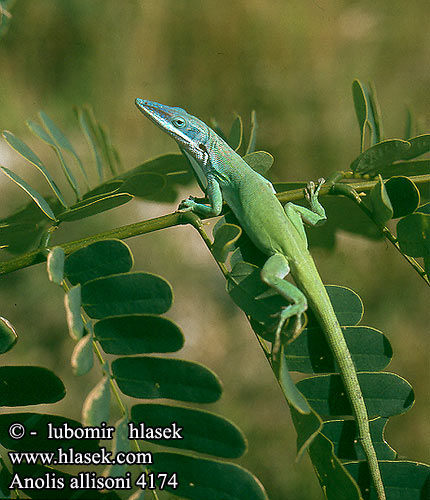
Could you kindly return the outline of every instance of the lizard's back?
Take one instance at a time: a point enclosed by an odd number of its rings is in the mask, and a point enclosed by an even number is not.
[[[295,261],[298,256],[308,253],[306,245],[298,231],[286,215],[284,209],[274,193],[271,183],[266,179],[256,172],[241,159],[240,165],[236,161],[230,173],[228,183],[220,183],[225,200],[254,244],[264,253],[269,256],[278,253],[284,254],[289,261]]]

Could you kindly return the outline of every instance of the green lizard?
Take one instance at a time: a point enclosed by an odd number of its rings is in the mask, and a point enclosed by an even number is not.
[[[324,180],[320,179],[317,184],[310,182],[305,192],[311,210],[289,203],[283,208],[275,195],[275,190],[270,182],[250,167],[228,144],[203,122],[180,108],[167,106],[151,101],[136,98],[136,105],[140,111],[175,140],[189,158],[199,184],[209,201],[208,205],[197,203],[192,196],[181,203],[180,209],[187,210],[206,216],[215,216],[221,214],[223,199],[233,212],[250,239],[268,258],[261,271],[261,280],[291,303],[280,312],[273,350],[275,354],[280,349],[282,328],[288,318],[295,319],[295,333],[300,332],[301,318],[309,303],[323,330],[339,367],[341,375],[356,421],[360,441],[368,461],[369,469],[379,500],[386,498],[375,450],[370,435],[368,415],[356,372],[355,367],[331,303],[308,248],[303,221],[315,226],[326,219],[325,211],[318,201],[318,193]],[[297,287],[283,278],[291,272]]]

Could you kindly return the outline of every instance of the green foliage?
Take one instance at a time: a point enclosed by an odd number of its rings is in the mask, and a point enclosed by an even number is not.
[[[154,454],[154,470],[159,471],[177,472],[179,477],[185,478],[176,490],[168,489],[173,494],[192,500],[199,500],[203,498],[210,500],[241,500],[245,498],[260,500],[267,500],[267,496],[261,486],[248,471],[234,464],[182,455],[162,452]]]
[[[262,175],[265,176],[273,164],[274,160],[273,156],[269,153],[264,151],[258,151],[254,152],[250,152],[246,154],[243,158],[253,169]]]
[[[111,391],[110,390],[110,380],[109,376],[105,375],[90,392],[86,398],[82,408],[82,422],[84,426],[100,426],[102,422],[106,422],[109,420],[110,412]]]
[[[17,341],[17,335],[13,326],[6,318],[0,317],[0,355],[10,350],[14,346]]]
[[[398,222],[397,227],[398,240],[400,247],[405,254],[414,257],[422,257],[424,260],[424,264],[427,274],[430,274],[430,203],[420,207],[418,211],[405,217]]]
[[[90,318],[101,318],[126,314],[161,314],[167,311],[170,307],[173,299],[172,290],[168,282],[158,276],[141,272],[130,273],[101,277],[87,282],[82,285],[82,306]]]
[[[356,79],[352,86],[352,90],[355,109],[360,128],[361,142],[361,151],[365,150],[365,145],[368,141],[372,145],[379,143],[381,141],[382,133],[382,123],[378,104],[376,98],[375,92],[372,85],[366,86]],[[369,140],[367,137],[367,133],[370,135]]]
[[[136,197],[159,202],[175,202],[179,188],[192,180],[192,160],[182,154],[166,154],[125,171],[105,127],[97,122],[90,107],[76,109],[77,119],[95,160],[92,169],[82,161],[71,142],[44,112],[39,113],[40,123],[28,120],[29,129],[52,148],[75,199],[69,202],[38,155],[10,131],[2,134],[13,148],[44,175],[52,194],[43,196],[7,167],[0,169],[32,198],[28,205],[0,221],[0,247],[19,254],[38,247],[47,257],[49,279],[64,288],[66,314],[70,335],[75,341],[70,363],[74,375],[81,376],[98,367],[100,378],[83,402],[82,423],[48,413],[8,413],[0,416],[0,443],[8,450],[55,450],[59,447],[87,451],[100,450],[99,440],[46,440],[46,423],[97,426],[121,412],[112,446],[113,451],[141,450],[141,442],[182,450],[177,453],[153,452],[154,463],[140,471],[177,473],[180,481],[177,489],[167,488],[171,494],[191,499],[266,499],[266,493],[254,475],[235,464],[218,460],[240,458],[246,450],[246,439],[238,427],[223,416],[182,403],[208,404],[219,400],[223,391],[218,376],[202,364],[172,357],[184,345],[184,337],[178,325],[162,315],[170,309],[173,298],[172,287],[163,277],[133,269],[133,257],[126,243],[110,238],[87,245],[84,239],[80,249],[68,255],[62,247],[46,248],[54,228],[121,206]],[[277,314],[286,302],[260,281],[260,269],[266,258],[252,244],[232,214],[227,212],[214,228],[214,241],[208,245],[226,277],[228,294],[246,314],[288,402],[297,434],[297,456],[308,451],[327,500],[375,498],[350,406],[332,352],[311,310],[300,335],[289,343],[291,325],[285,324],[280,360],[273,360],[266,342],[273,342]],[[430,134],[413,136],[410,114],[404,139],[384,139],[382,121],[374,89],[355,80],[353,87],[353,98],[360,131],[360,154],[350,163],[351,172],[342,172],[323,194],[342,194],[347,197],[331,196],[324,200],[330,220],[325,228],[312,231],[319,243],[332,248],[341,229],[372,239],[391,234],[384,226],[391,219],[397,219],[397,235],[390,238],[426,280],[430,267],[430,208],[428,190],[430,161],[426,156],[430,146]],[[395,373],[383,372],[393,356],[391,345],[383,332],[360,324],[364,309],[360,297],[350,289],[339,286],[326,287],[357,370],[359,381],[370,417],[370,427],[388,499],[418,500],[428,494],[428,465],[399,459],[396,451],[385,440],[384,431],[389,417],[407,412],[415,400],[411,384]],[[36,366],[0,366],[0,404],[6,407],[58,402],[66,394],[63,383],[52,371]],[[267,177],[274,160],[271,154],[256,150],[257,118],[252,111],[250,136],[245,142],[243,121],[238,115],[226,135],[215,122],[215,128],[255,171]],[[127,437],[128,424],[143,422],[148,426],[167,427],[176,421],[181,428],[182,440],[155,439],[145,436],[133,444]],[[54,471],[59,477],[72,478],[69,473],[38,465],[8,465],[0,461],[0,491],[6,491],[14,472],[35,477]],[[12,324],[0,317],[0,354],[13,348],[18,338]],[[12,440],[6,432],[11,422],[22,422],[28,429],[38,431],[37,439]],[[274,184],[281,198],[292,201],[303,195],[304,182]],[[24,489],[29,498],[58,498],[58,491]],[[124,475],[128,467],[117,464],[105,468],[105,475]],[[116,495],[83,490],[84,498],[120,498]],[[124,396],[148,400],[169,400],[126,405]],[[61,498],[78,498],[71,489],[61,490]],[[309,375],[297,382],[291,371]],[[413,258],[423,259],[425,271]],[[90,186],[90,179],[97,177],[97,186]],[[139,489],[129,500],[140,496]],[[377,225],[369,224],[368,215]]]
[[[344,465],[345,461],[364,460],[362,451],[357,451],[357,432],[354,421],[345,419],[353,415],[334,357],[322,331],[310,310],[307,325],[298,338],[285,347],[285,369],[319,375],[300,380],[295,386],[290,376],[274,367],[274,371],[292,409],[293,419],[298,435],[297,451],[300,455],[307,447],[322,486],[326,491],[327,499],[350,498],[360,498],[359,490]],[[359,381],[369,416],[375,418],[372,422],[372,439],[379,444],[377,451],[379,460],[396,460],[396,454],[385,442],[383,431],[388,417],[404,413],[411,407],[414,401],[413,391],[409,383],[394,373],[377,373],[388,365],[392,356],[392,349],[386,336],[372,327],[358,326],[363,314],[363,305],[358,295],[345,287],[331,286],[327,290],[337,317],[343,329],[346,341],[358,373]],[[260,281],[260,267],[254,264],[235,261],[227,283],[227,288],[232,298],[246,313],[256,334],[263,339],[273,341],[273,333],[277,322],[273,315],[285,302]],[[357,483],[363,488],[363,480],[360,476]],[[216,238],[221,232],[222,226],[216,230]],[[312,412],[306,411],[306,404],[310,405]],[[328,464],[335,464],[335,468],[331,470]],[[401,461],[399,467],[404,467]]]
[[[61,380],[49,370],[45,368],[36,366],[2,366],[0,369],[0,379],[2,382],[0,389],[0,406],[20,406],[47,403],[53,403],[62,399],[65,395],[65,388]]]
[[[81,287],[82,286],[78,285],[69,289],[65,297],[65,305],[67,321],[70,335],[73,339],[78,340],[81,338],[84,332],[84,324],[80,313],[81,303]]]
[[[71,365],[74,375],[79,376],[83,375],[89,372],[92,368],[94,363],[93,346],[93,336],[89,334],[79,339],[73,351],[71,358]]]
[[[243,133],[243,125],[242,118],[238,115],[233,122],[228,136],[227,141],[231,148],[236,151],[240,149],[242,143]]]
[[[144,314],[140,313],[138,314],[109,317],[100,320],[94,326],[95,337],[106,353],[115,354],[127,354],[125,355],[159,352],[174,352],[180,350],[184,343],[184,337],[178,326],[170,320],[164,317],[153,314]]]
[[[94,279],[111,274],[115,274],[126,273],[131,270],[133,263],[132,255],[127,245],[117,240],[113,241],[101,241],[84,247],[68,256],[65,265],[65,272],[69,281],[73,286],[79,283],[83,284]],[[83,261],[86,265],[81,265]]]
[[[10,146],[42,173],[55,197],[42,195],[19,176],[6,167],[0,166],[1,171],[29,195],[42,212],[34,211],[33,203],[0,221],[0,248],[4,248],[13,253],[22,253],[38,246],[42,237],[62,223],[80,220],[99,214],[128,203],[135,197],[162,202],[173,202],[177,196],[177,185],[187,185],[193,178],[184,155],[169,154],[150,160],[134,168],[121,173],[122,168],[117,150],[112,144],[105,128],[97,122],[91,109],[87,106],[76,110],[79,123],[93,153],[96,174],[100,184],[90,189],[91,169],[83,163],[73,145],[47,114],[42,111],[38,114],[41,124],[29,119],[27,124],[32,133],[44,142],[50,145],[56,154],[63,173],[75,196],[75,202],[68,203],[65,196],[57,185],[45,164],[29,146],[11,132],[3,131],[3,137]],[[67,164],[66,153],[73,157],[83,179],[83,186],[81,186],[71,166]]]
[[[246,452],[246,439],[238,427],[224,418],[208,411],[193,409],[181,406],[171,406],[164,404],[141,404],[134,405],[131,411],[131,418],[137,426],[142,422],[151,427],[169,427],[172,422],[180,423],[180,427],[188,431],[182,440],[162,439],[146,439],[146,441],[157,443],[164,446],[176,448],[183,448],[224,458],[239,458]]]
[[[64,267],[65,255],[64,250],[60,247],[54,247],[49,253],[47,259],[47,270],[49,278],[51,281],[59,285],[61,284],[64,278]]]
[[[73,338],[78,340],[71,359],[72,369],[77,376],[88,372],[93,367],[93,348],[96,342],[100,360],[100,347],[108,353],[128,355],[102,364],[102,377],[85,399],[82,410],[82,424],[63,417],[40,413],[7,414],[0,418],[0,443],[9,450],[55,450],[60,446],[67,450],[76,444],[73,440],[63,447],[63,440],[46,440],[46,422],[60,426],[66,423],[73,429],[82,425],[97,426],[109,420],[112,388],[118,398],[122,394],[141,399],[160,399],[205,403],[217,401],[222,393],[220,381],[212,371],[200,364],[179,359],[150,356],[133,356],[140,353],[175,352],[183,346],[183,334],[173,322],[158,315],[170,309],[172,298],[171,286],[160,277],[146,273],[131,272],[133,260],[130,250],[122,241],[108,240],[92,244],[68,256],[64,264],[64,280],[60,280],[59,266],[61,259],[58,250],[50,253],[48,270],[67,291],[66,309]],[[207,411],[162,403],[134,404],[123,416],[118,424],[113,450],[127,450],[130,443],[127,437],[128,422],[133,421],[137,427],[144,421],[147,427],[168,427],[174,422],[179,422],[182,439],[178,440],[143,437],[145,441],[222,458],[239,458],[246,450],[246,440],[239,428],[223,417]],[[181,478],[181,494],[193,498],[204,487],[211,499],[238,498],[239,491],[247,491],[247,499],[267,499],[261,486],[254,476],[236,465],[196,456],[175,454],[175,471]],[[54,402],[64,396],[64,387],[49,370],[35,367],[0,367],[0,378],[11,386],[11,391],[3,390],[0,398],[5,405],[25,405],[40,402]],[[10,422],[23,422],[27,431],[45,429],[28,449],[28,440],[18,441],[11,439],[7,432]],[[156,453],[150,470],[171,471],[168,453]],[[43,466],[34,466],[31,470],[24,465],[13,465],[13,471],[33,478],[45,472]],[[99,442],[83,440],[75,450],[95,451],[99,449]],[[106,469],[106,473],[124,474],[127,468],[113,465]],[[44,490],[23,489],[32,498],[43,498]],[[58,476],[70,481],[72,475],[50,468]],[[60,491],[63,499],[72,492],[66,488]],[[101,493],[92,491],[90,498],[103,498]],[[6,338],[4,345],[9,345],[11,341]],[[99,319],[93,325],[91,317]],[[29,385],[28,378],[36,382]],[[194,485],[189,493],[191,481]]]
[[[430,490],[428,481],[429,475],[429,469],[428,465],[404,460],[394,462],[390,461],[380,462],[382,476],[386,490],[387,499],[395,499],[405,498],[412,500],[421,500],[429,496]],[[370,479],[366,470],[363,462],[345,463],[346,468],[361,487],[364,492],[368,486]]]
[[[112,374],[122,392],[130,396],[137,398],[153,399],[166,398],[199,403],[209,403],[217,401],[220,397],[222,392],[221,385],[215,374],[205,367],[194,362],[190,362],[180,359],[153,357],[135,357],[133,358],[117,358],[112,363]]]
[[[47,217],[54,221],[56,220],[55,215],[51,208],[44,197],[39,194],[36,190],[32,188],[22,179],[16,174],[10,170],[6,167],[0,166],[0,168],[3,172],[29,195],[39,207]],[[2,221],[6,223],[2,226],[8,229],[8,225],[6,221]],[[9,244],[1,242],[3,247],[7,247]]]

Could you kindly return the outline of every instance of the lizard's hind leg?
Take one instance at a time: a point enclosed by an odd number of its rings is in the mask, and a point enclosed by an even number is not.
[[[271,256],[264,265],[261,271],[261,277],[262,281],[272,288],[280,295],[292,304],[283,308],[278,315],[280,316],[275,335],[275,339],[273,345],[273,354],[276,356],[280,349],[281,345],[281,335],[282,329],[287,319],[296,316],[296,321],[292,339],[294,339],[300,332],[302,323],[301,318],[307,307],[307,301],[305,295],[295,286],[284,279],[290,272],[288,261],[284,255],[278,253]]]

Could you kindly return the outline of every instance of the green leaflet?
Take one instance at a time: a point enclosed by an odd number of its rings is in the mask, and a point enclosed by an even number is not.
[[[212,253],[217,260],[221,262],[225,262],[229,253],[235,248],[235,245],[242,233],[242,230],[239,226],[232,224],[223,223],[215,233],[215,225],[214,229],[214,241],[211,248]]]
[[[0,316],[0,354],[6,353],[8,351],[17,343],[18,336],[12,324],[5,318]]]
[[[128,437],[128,419],[126,415],[114,424],[115,429],[114,438],[112,444],[112,455],[115,457],[118,452],[122,452],[126,453],[131,451],[130,443],[130,439]],[[120,464],[116,463],[107,466],[104,470],[102,474],[106,477],[113,477],[124,476],[127,470],[128,466],[127,464]]]
[[[335,363],[333,355],[323,333],[320,328],[306,328],[297,339],[286,347],[286,356],[288,364],[290,370],[305,373],[329,373],[338,372],[338,368]],[[341,327],[357,371],[380,371],[388,365],[392,357],[392,349],[388,340],[383,333],[373,328],[362,326]]]
[[[227,288],[233,300],[254,320],[253,327],[259,335],[268,340],[272,340],[273,315],[286,304],[285,300],[264,285],[260,278],[260,271],[258,267],[244,262],[239,263],[234,266],[231,275],[231,280],[227,284]],[[342,326],[354,326],[360,322],[363,314],[363,305],[359,296],[347,287],[328,285],[326,289],[334,308],[337,318]],[[323,334],[311,310],[309,308],[306,314],[308,318],[307,330],[316,330],[319,337]],[[292,366],[298,367],[296,363],[302,360],[289,359],[288,363],[293,362]],[[291,346],[300,346],[301,341],[299,337]],[[330,359],[325,351],[324,356],[325,361]],[[261,324],[259,329],[255,321]],[[312,363],[316,360],[308,360]],[[287,350],[289,353],[290,345]]]
[[[414,118],[410,109],[408,107],[406,110],[405,128],[404,135],[404,139],[407,140],[412,137],[413,124]]]
[[[297,440],[296,444],[297,450],[296,462],[300,459],[304,453],[323,427],[323,422],[319,415],[311,408],[310,413],[306,414],[298,412],[295,408],[290,405],[291,416],[297,433]]]
[[[38,169],[43,175],[56,196],[62,205],[67,209],[67,205],[65,201],[61,192],[45,166],[34,152],[22,141],[11,132],[6,130],[2,134],[7,143],[22,156],[31,163],[38,168]],[[45,213],[50,217],[50,216],[46,211]],[[3,169],[6,167],[2,167]]]
[[[85,180],[87,188],[89,188],[88,180],[88,176],[76,151],[68,139],[49,117],[47,114],[42,111],[39,112],[39,117],[41,121],[46,129],[51,135],[58,146],[64,150],[70,153],[74,157]]]
[[[268,500],[266,493],[256,477],[241,467],[237,465],[175,453],[162,453],[153,453],[154,462],[150,467],[155,471],[174,473],[180,478],[178,488],[174,490],[167,487],[167,491],[191,500],[245,500]]]
[[[408,150],[407,150],[402,158],[404,160],[409,160],[417,157],[429,152],[430,150],[430,134],[425,134],[407,139],[411,146]]]
[[[84,200],[90,199],[100,195],[117,194],[125,193],[137,197],[145,199],[151,199],[159,194],[164,195],[162,193],[167,186],[169,182],[167,175],[154,172],[140,172],[130,176],[125,177],[125,179],[112,179],[98,186],[94,189],[84,194]]]
[[[108,422],[110,411],[110,380],[108,376],[104,376],[90,392],[85,400],[82,410],[82,422],[84,426],[100,426],[101,422]]]
[[[56,220],[56,216],[47,202],[39,193],[30,186],[21,178],[16,174],[7,168],[0,165],[0,169],[12,180],[31,197],[34,201],[44,213],[47,217],[54,221]]]
[[[353,99],[356,113],[359,124],[361,139],[361,151],[364,151],[366,142],[368,142],[372,145],[381,141],[382,137],[382,123],[378,104],[376,99],[376,95],[372,85],[366,86],[357,80],[354,80],[352,87]],[[368,129],[370,133],[370,139],[367,141],[366,132]]]
[[[145,172],[127,178],[118,190],[122,193],[127,193],[133,196],[136,196],[140,198],[147,198],[151,196],[157,195],[157,193],[161,193],[168,184],[167,177],[157,173]]]
[[[110,180],[122,180],[124,181],[141,174],[153,174],[163,177],[163,187],[160,191],[158,183],[156,189],[152,192],[145,192],[142,197],[149,200],[172,203],[177,199],[178,195],[177,186],[190,184],[193,181],[194,177],[186,159],[183,154],[166,154],[147,161],[136,167]]]
[[[31,249],[39,244],[43,233],[48,229],[52,222],[34,201],[31,200],[13,214],[1,220],[0,221],[0,247],[5,246],[10,253],[22,253]],[[53,197],[45,199],[55,212],[58,208],[56,204],[61,205]]]
[[[167,281],[160,277],[149,273],[135,272],[98,278],[87,282],[82,285],[82,304],[87,314],[92,318],[99,318],[129,314],[162,314],[170,308],[173,298],[171,286]]]
[[[352,87],[353,98],[355,109],[360,131],[361,139],[361,151],[364,151],[366,125],[368,125],[368,114],[369,116],[368,106],[364,89],[362,85],[358,80],[354,80]]]
[[[52,248],[49,253],[47,259],[47,268],[49,279],[60,286],[64,278],[64,270],[65,254],[63,249],[59,246]]]
[[[138,429],[140,422],[145,422],[145,426],[152,427],[159,426],[169,428],[173,422],[177,422],[182,439],[146,439],[146,441],[169,447],[190,450],[225,458],[238,458],[244,454],[247,446],[245,437],[238,427],[225,418],[210,412],[203,410],[163,404],[139,404],[131,407],[131,417]]]
[[[40,242],[44,229],[44,225],[40,225],[28,223],[8,223],[6,224],[0,224],[0,249],[7,249],[10,253],[19,254],[29,250],[35,246]]]
[[[105,163],[107,164],[112,175],[117,175],[117,170],[120,165],[119,158],[115,149],[112,144],[107,130],[98,122],[96,125],[98,129],[99,145],[103,154]]]
[[[80,339],[76,344],[72,354],[71,360],[71,364],[74,375],[79,376],[83,375],[87,373],[92,369],[94,361],[93,346],[93,340],[91,334],[87,334]]]
[[[311,413],[311,409],[306,399],[298,389],[291,376],[285,355],[284,354],[284,350],[282,346],[279,354],[280,360],[278,364],[275,360],[272,364],[272,368],[288,402],[297,412],[307,415]]]
[[[226,135],[219,125],[216,119],[215,118],[211,118],[209,122],[212,129],[226,142],[228,141],[228,139]]]
[[[58,220],[69,222],[78,220],[92,216],[120,206],[130,201],[133,197],[126,193],[115,193],[106,195],[96,196],[93,198],[88,198],[72,206],[67,210],[58,215]]]
[[[372,210],[373,216],[377,222],[383,224],[387,221],[393,217],[393,209],[392,205],[381,176],[379,175],[377,184],[373,187],[369,194],[367,199],[369,200]]]
[[[419,191],[414,182],[407,177],[401,176],[393,176],[385,182],[385,188],[393,208],[393,213],[392,218],[396,218],[403,217],[413,212],[419,207],[420,197]]]
[[[409,215],[400,220],[397,225],[397,234],[398,242],[402,251],[407,255],[414,257],[423,257],[424,261],[424,267],[428,275],[430,275],[430,203],[419,208],[417,212]]]
[[[398,161],[386,166],[380,167],[380,173],[384,179],[385,178],[398,175],[405,176],[423,175],[427,174],[430,170],[430,160],[426,159],[418,159],[420,160]]]
[[[100,152],[99,145],[100,134],[91,109],[87,107],[77,109],[77,114],[80,125],[83,132],[93,153],[96,165],[99,181],[102,182],[104,178],[103,164],[102,159]]]
[[[95,188],[91,190],[86,192],[83,196],[83,200],[97,196],[101,195],[112,194],[117,192],[118,188],[124,184],[124,180],[110,180],[106,182],[101,184]]]
[[[418,212],[410,215],[400,220],[397,225],[397,233],[398,241],[403,252],[413,257],[430,257],[430,214]]]
[[[379,142],[363,152],[352,162],[350,167],[352,171],[361,174],[375,175],[381,172],[382,168],[392,164],[395,160],[402,160],[411,146],[408,141],[397,139],[391,139]]]
[[[263,176],[266,176],[268,172],[272,166],[274,161],[274,157],[270,153],[263,151],[255,151],[257,152],[247,153],[242,159],[257,172]]]
[[[254,246],[244,231],[243,230],[238,240],[231,247],[230,251],[235,249],[230,258],[230,264],[232,268],[238,263],[244,261],[253,264],[262,266],[267,259],[263,253]],[[236,218],[232,212],[227,212],[215,225],[213,229],[213,233],[215,237],[217,231],[221,228],[223,224],[231,224],[240,227]]]
[[[269,330],[278,322],[274,316],[287,303],[283,298],[267,287],[260,278],[260,268],[251,264],[244,262],[238,262],[233,268],[229,276],[227,283],[227,290],[234,302],[247,314],[257,321],[266,325]]]
[[[318,434],[309,446],[309,453],[317,474],[318,478],[327,500],[361,500],[362,498],[360,491],[356,483],[335,454],[333,444],[321,433]]]
[[[238,151],[241,146],[243,137],[243,124],[242,119],[238,114],[232,124],[227,140],[227,142],[233,150]]]
[[[65,301],[66,317],[70,336],[75,340],[79,340],[83,336],[84,330],[84,326],[80,308],[82,304],[82,297],[81,299],[82,292],[81,287],[82,286],[78,285],[73,287],[66,293],[65,297]]]
[[[96,278],[107,276],[113,274],[125,273],[131,270],[133,263],[133,257],[127,244],[119,240],[103,240],[91,244],[81,249],[76,251],[67,257],[65,263],[65,273],[69,281],[74,285],[78,283],[83,284]]]
[[[386,493],[388,499],[422,500],[428,498],[430,494],[430,484],[429,480],[430,474],[430,467],[426,464],[411,461],[399,460],[397,461],[384,461],[380,462],[381,473]],[[367,467],[365,462],[353,462],[345,464],[345,467],[354,478],[364,492],[368,487],[370,480]]]
[[[140,489],[140,488],[134,492],[127,500],[146,500],[146,494],[144,489]]]
[[[366,460],[363,450],[359,442],[355,420],[334,420],[325,422],[322,432],[334,445],[334,450],[338,458],[343,461],[360,460]],[[388,445],[384,437],[384,433],[388,418],[377,417],[369,421],[370,431],[376,453],[379,460],[395,460],[397,456],[396,451]]]
[[[149,399],[162,398],[169,398],[182,401],[190,401],[202,403],[210,403],[218,400],[221,395],[221,385],[216,375],[207,368],[200,364],[179,359],[155,357],[139,357],[127,358],[116,358],[112,363],[112,373],[120,389],[123,393],[133,397]]]
[[[127,355],[160,352],[175,352],[182,348],[184,341],[184,337],[178,326],[170,320],[166,318],[151,314],[136,314],[130,315],[105,318],[95,323],[94,330],[96,338],[100,343],[103,349],[106,353]]]
[[[251,110],[251,127],[249,140],[248,145],[246,151],[246,155],[247,155],[254,152],[256,147],[256,138],[258,130],[258,123],[255,110]]]
[[[362,301],[358,294],[348,287],[336,285],[326,285],[325,287],[334,308],[337,319],[342,326],[356,326],[361,320],[363,315],[364,309]],[[310,317],[309,320],[308,327],[314,324],[314,319]]]
[[[38,404],[54,403],[62,399],[65,395],[65,388],[61,380],[51,371],[45,368],[36,366],[2,366],[0,369],[0,379],[2,382],[0,385],[0,406],[22,406]]]
[[[358,378],[366,405],[369,417],[378,416],[387,417],[404,413],[411,407],[414,401],[413,389],[407,381],[396,374],[384,372],[377,373],[371,372],[359,372]],[[307,378],[298,382],[297,386],[307,399],[312,408],[320,415],[331,416],[337,416],[352,415],[352,411],[346,394],[340,376],[333,374],[329,375],[323,375]]]
[[[50,135],[37,123],[28,119],[26,123],[32,133],[51,146],[56,154],[59,160],[64,173],[67,180],[70,185],[75,193],[77,199],[80,199],[81,196],[78,184],[71,170],[69,169],[60,149],[56,143]]]

